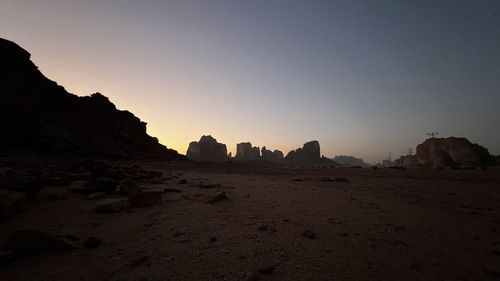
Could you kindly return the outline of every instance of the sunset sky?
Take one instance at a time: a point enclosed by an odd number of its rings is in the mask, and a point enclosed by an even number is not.
[[[14,41],[32,54],[32,59],[45,75],[76,95],[86,95],[100,91],[121,109],[129,110],[148,124],[148,133],[159,138],[162,143],[185,154],[189,142],[209,133],[234,153],[238,142],[249,141],[254,145],[287,152],[310,140],[319,140],[324,156],[353,155],[371,162],[386,158],[388,153],[398,156],[425,140],[428,131],[438,131],[440,136],[465,137],[486,147],[494,154],[500,154],[500,0],[344,1],[279,1],[267,0],[229,1],[207,0],[150,1],[2,0],[0,4],[0,37]]]

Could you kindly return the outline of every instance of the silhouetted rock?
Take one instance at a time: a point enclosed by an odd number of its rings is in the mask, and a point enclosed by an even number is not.
[[[487,166],[496,164],[493,156],[489,154],[487,149],[477,144],[473,144],[465,138],[449,137],[447,138],[442,138],[428,139],[423,143],[417,146],[416,152],[418,164],[425,166],[430,166],[434,165],[435,158],[437,157],[437,162],[439,166],[452,166],[456,165],[473,166]]]
[[[288,153],[284,160],[294,165],[314,166],[331,165],[335,164],[335,162],[321,155],[320,150],[320,146],[318,141],[315,140],[305,143],[302,148],[299,148]]]
[[[370,165],[366,163],[360,158],[356,158],[352,156],[345,156],[341,155],[343,156],[335,156],[332,160],[341,165],[352,167],[356,166],[365,167],[370,167]]]
[[[2,138],[0,138],[0,153],[9,154],[20,152],[33,152],[41,154],[72,156],[90,155],[97,156],[132,157],[154,157],[176,159],[183,158],[176,151],[168,149],[146,133],[146,124],[129,112],[118,110],[106,97],[99,93],[90,96],[80,97],[69,93],[61,86],[45,77],[31,61],[29,53],[14,43],[0,38],[0,103],[3,107],[0,111],[0,118],[2,122]]]
[[[278,150],[270,151],[272,150],[267,150],[265,146],[263,146],[261,152],[261,156],[263,160],[273,162],[281,162],[284,160],[284,156],[282,152]]]
[[[201,161],[222,162],[228,160],[227,153],[227,149],[226,144],[218,143],[216,139],[209,135],[207,136],[202,136],[198,142],[194,141],[190,143],[187,151],[186,156],[190,159],[197,161]]]
[[[243,161],[250,161],[259,160],[260,158],[260,151],[259,147],[252,147],[251,143],[249,142],[243,142],[237,144],[237,151],[235,157],[236,160]]]

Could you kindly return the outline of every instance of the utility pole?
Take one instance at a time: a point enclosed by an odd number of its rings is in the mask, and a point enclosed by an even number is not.
[[[412,150],[413,149],[409,148],[410,162],[410,168],[413,168],[413,161]]]
[[[435,136],[438,135],[438,132],[430,132],[432,133],[427,133],[428,136],[431,136],[432,141],[432,145],[434,153],[435,166],[436,170],[438,168],[437,155],[435,143]]]

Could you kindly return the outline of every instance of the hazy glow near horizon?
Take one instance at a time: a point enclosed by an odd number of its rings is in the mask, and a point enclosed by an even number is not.
[[[324,156],[353,155],[372,162],[387,157],[388,152],[397,157],[424,140],[428,131],[440,131],[439,136],[462,136],[485,146],[494,154],[500,154],[500,1],[452,1],[219,1],[85,1],[63,0],[43,1],[3,0],[0,4],[0,37],[14,41],[31,53],[33,60],[46,76],[78,95],[102,92],[121,109],[129,110],[148,124],[148,132],[169,147],[185,153],[188,143],[207,133],[226,144],[233,155],[238,142],[249,141],[254,145],[287,152],[310,140],[319,140]]]

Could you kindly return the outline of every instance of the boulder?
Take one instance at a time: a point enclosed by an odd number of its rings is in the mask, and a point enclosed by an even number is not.
[[[24,211],[27,205],[27,196],[20,192],[8,190],[4,190],[0,189],[0,221],[13,216]]]
[[[431,138],[418,145],[416,149],[416,156],[419,165],[426,166],[433,166],[437,157],[437,164],[442,167],[447,166],[455,166],[459,165],[464,166],[488,166],[496,164],[493,156],[489,153],[487,149],[477,144],[474,144],[465,138],[449,137],[447,138]]]
[[[260,158],[260,151],[259,147],[252,147],[252,143],[248,142],[237,143],[237,151],[235,157],[236,160],[241,161],[250,161],[259,160]]]
[[[226,144],[218,143],[216,139],[209,135],[207,136],[203,135],[198,142],[194,141],[190,143],[186,155],[190,160],[200,161],[221,162],[229,160],[227,156],[227,149]]]

